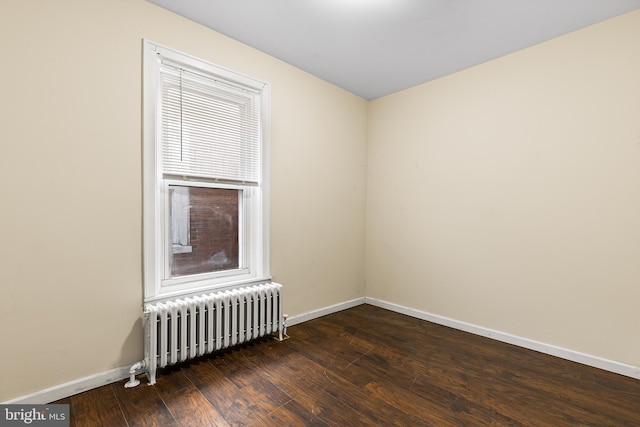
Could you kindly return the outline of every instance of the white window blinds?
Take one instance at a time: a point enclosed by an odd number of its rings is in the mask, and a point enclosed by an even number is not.
[[[236,86],[232,83],[200,72],[190,71],[184,67],[163,61],[160,68],[161,97],[160,95],[161,121],[162,170],[164,174],[255,184],[260,184],[261,160],[260,93]]]

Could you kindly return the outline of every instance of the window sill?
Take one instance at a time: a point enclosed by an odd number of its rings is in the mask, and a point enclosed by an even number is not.
[[[172,253],[174,254],[187,253],[191,253],[192,251],[192,246],[186,246],[175,244],[173,245],[172,246]]]

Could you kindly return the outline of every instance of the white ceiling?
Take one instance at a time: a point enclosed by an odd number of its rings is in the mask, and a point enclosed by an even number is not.
[[[148,0],[154,3],[264,52],[367,99],[374,99],[460,70],[639,8],[640,0]]]

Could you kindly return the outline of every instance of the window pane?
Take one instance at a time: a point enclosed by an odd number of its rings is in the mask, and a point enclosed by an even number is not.
[[[169,186],[169,192],[171,249],[170,253],[171,277],[222,271],[239,268],[239,198],[241,194],[239,190],[182,186]]]

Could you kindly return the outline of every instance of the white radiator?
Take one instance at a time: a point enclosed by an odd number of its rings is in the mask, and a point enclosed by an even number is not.
[[[249,341],[270,334],[278,333],[278,339],[283,340],[286,335],[285,315],[282,310],[282,285],[275,283],[267,283],[207,294],[145,305],[145,360],[131,368],[132,372],[137,368],[144,368],[150,385],[155,384],[157,369]],[[125,386],[130,387],[137,385],[139,381],[133,381],[133,373],[132,380]]]

